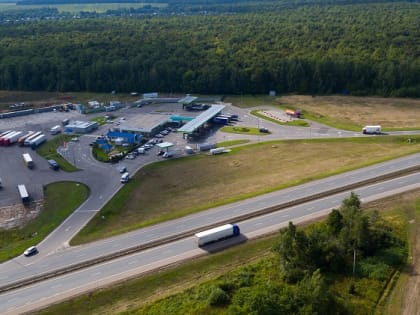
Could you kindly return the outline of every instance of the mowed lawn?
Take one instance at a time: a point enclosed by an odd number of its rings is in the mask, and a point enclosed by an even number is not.
[[[381,137],[364,137],[348,139],[334,139],[279,141],[249,145],[233,149],[230,153],[214,156],[204,154],[181,159],[164,161],[150,165],[139,171],[133,178],[100,212],[79,234],[71,243],[74,244],[86,242],[110,236],[169,219],[175,218],[204,209],[305,182],[415,152],[420,152],[420,137],[413,137],[409,144],[406,137],[379,136]]]
[[[316,96],[316,97],[296,95],[278,97],[276,100],[280,105],[289,105],[296,109],[300,109],[310,113],[315,118],[327,119],[334,122],[339,125],[352,125],[356,126],[373,125],[381,125],[384,130],[391,130],[420,129],[420,99],[386,98],[342,96]]]

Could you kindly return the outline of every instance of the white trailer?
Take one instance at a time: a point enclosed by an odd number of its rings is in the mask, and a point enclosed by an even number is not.
[[[26,203],[30,201],[30,197],[25,186],[26,185],[19,185],[17,186],[19,193],[19,194],[23,203]]]
[[[43,134],[40,135],[31,141],[30,145],[33,150],[34,150],[41,144],[47,140],[46,136]]]
[[[21,131],[15,131],[15,132],[8,134],[5,138],[4,136],[2,144],[7,146],[8,145],[15,143],[21,136],[23,132]]]
[[[210,154],[214,155],[223,153],[225,152],[225,148],[223,147],[218,147],[220,148],[216,148],[210,149]]]
[[[365,134],[381,134],[381,126],[379,125],[367,125],[369,126],[365,126],[362,130],[362,133]]]
[[[41,131],[37,131],[39,132],[36,132],[24,140],[23,145],[25,146],[29,146],[31,145],[31,141],[43,133]]]
[[[236,224],[227,224],[225,225],[213,228],[212,229],[197,233],[195,235],[197,242],[198,246],[203,246],[210,243],[214,242],[231,237],[240,235],[240,230],[238,225]]]
[[[22,154],[24,162],[27,167],[31,169],[34,167],[34,163],[29,153],[24,153]]]
[[[56,125],[54,126],[50,129],[50,133],[53,135],[55,135],[61,132],[61,127],[60,125]]]

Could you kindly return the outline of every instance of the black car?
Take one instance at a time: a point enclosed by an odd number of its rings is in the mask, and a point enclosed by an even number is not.
[[[59,169],[59,165],[55,160],[51,159],[49,160],[48,161],[50,168],[54,169],[52,170],[57,170]]]

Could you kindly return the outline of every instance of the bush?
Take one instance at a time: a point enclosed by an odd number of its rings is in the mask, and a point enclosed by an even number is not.
[[[229,296],[224,290],[219,287],[216,287],[216,286],[212,288],[211,289],[209,296],[208,303],[211,306],[223,306],[227,305],[230,301],[230,297]]]

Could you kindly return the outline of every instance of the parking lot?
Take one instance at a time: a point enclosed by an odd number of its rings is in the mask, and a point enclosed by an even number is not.
[[[51,127],[61,123],[66,118],[73,120],[88,120],[96,116],[102,116],[111,114],[116,116],[113,122],[105,124],[92,133],[79,136],[77,141],[69,143],[64,147],[59,148],[59,153],[82,171],[74,173],[56,172],[52,171],[47,161],[28,148],[15,145],[0,148],[0,177],[3,183],[3,187],[0,191],[0,207],[20,203],[20,197],[16,188],[18,184],[25,184],[33,200],[43,199],[43,186],[49,183],[61,180],[77,180],[95,186],[95,178],[110,181],[119,181],[118,167],[122,164],[126,165],[129,173],[133,174],[145,164],[168,157],[164,152],[170,152],[170,157],[178,157],[186,155],[185,145],[195,149],[197,144],[205,142],[215,143],[245,138],[246,136],[239,134],[223,133],[216,127],[208,130],[204,137],[192,140],[185,140],[182,134],[169,130],[154,138],[153,143],[145,149],[145,154],[131,154],[116,165],[112,164],[99,162],[92,157],[90,144],[99,136],[106,134],[110,129],[133,125],[142,126],[162,121],[173,115],[194,116],[200,115],[201,111],[185,111],[180,103],[146,105],[141,107],[127,107],[111,113],[99,113],[91,115],[83,115],[75,111],[63,112],[52,112],[12,118],[1,120],[1,131],[10,129],[24,131],[35,130],[43,131],[49,138],[53,137],[49,131]],[[240,109],[225,103],[225,111],[239,116],[238,125],[254,127],[263,127],[270,130],[270,134],[257,136],[249,136],[252,141],[259,141],[283,138],[302,138],[332,136],[342,136],[341,132],[321,126],[302,128],[283,126],[258,118],[250,114],[250,109]],[[22,156],[23,152],[30,152],[35,164],[34,169],[29,169],[23,162]],[[173,146],[166,148],[158,148],[157,143],[170,142]],[[104,170],[114,170],[111,172],[104,172]]]

